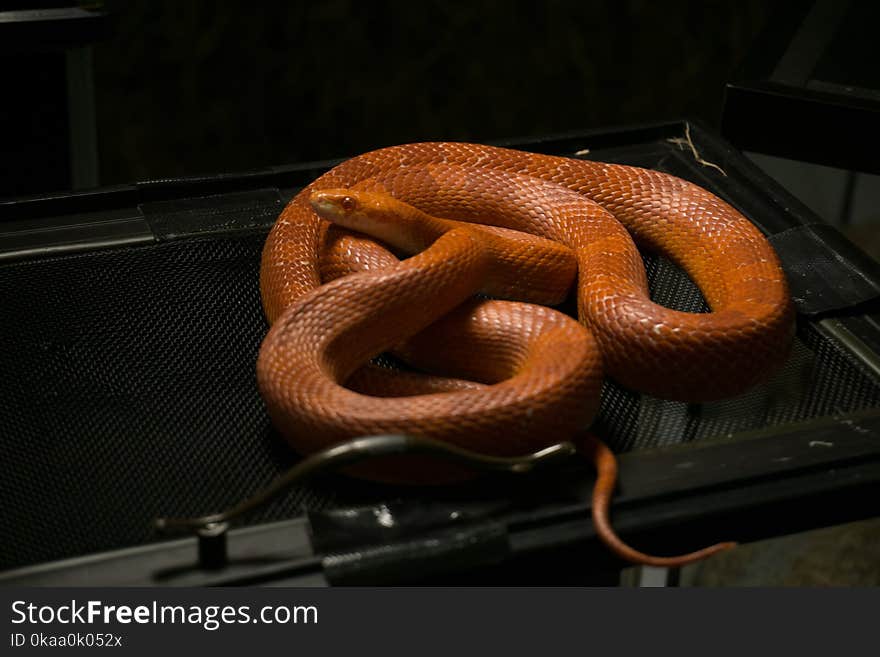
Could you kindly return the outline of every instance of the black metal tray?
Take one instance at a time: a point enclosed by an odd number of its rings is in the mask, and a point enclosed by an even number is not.
[[[258,491],[298,460],[272,430],[255,387],[254,362],[265,328],[258,295],[258,260],[265,234],[289,197],[329,166],[326,162],[191,179],[158,181],[0,202],[0,391],[1,527],[0,584],[168,585],[258,583],[321,584],[424,582],[461,583],[610,583],[622,566],[598,543],[589,518],[590,467],[579,462],[525,477],[484,477],[465,487],[425,489],[385,487],[331,475],[302,486],[256,512],[227,536],[229,562],[204,568],[195,537],[171,540],[156,534],[151,521],[159,515],[192,516],[221,510]],[[658,401],[606,384],[597,430],[620,456],[620,485],[613,507],[614,524],[627,541],[647,551],[673,554],[719,540],[748,541],[874,515],[880,480],[880,267],[700,124],[677,122],[504,143],[511,147],[657,168],[697,182],[736,206],[769,236],[783,259],[799,314],[797,343],[788,363],[774,379],[738,399],[702,405]],[[700,310],[706,304],[687,277],[668,261],[645,255],[654,299],[680,309]]]

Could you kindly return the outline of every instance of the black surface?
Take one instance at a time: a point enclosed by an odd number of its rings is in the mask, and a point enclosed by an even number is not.
[[[772,236],[770,241],[776,251],[787,264],[786,271],[791,294],[801,314],[815,316],[835,311],[844,311],[880,298],[880,286],[873,273],[877,268],[876,261],[852,249],[847,239],[835,227],[825,224],[815,224],[808,226],[798,226]]]
[[[156,182],[85,194],[39,198],[0,205],[0,218],[13,215],[0,235],[0,343],[5,344],[0,371],[0,398],[1,526],[14,528],[0,544],[0,564],[6,568],[150,542],[158,538],[149,527],[154,516],[202,514],[225,507],[256,491],[296,459],[270,428],[254,383],[255,354],[266,328],[259,303],[257,267],[266,230],[294,185],[309,181],[317,167],[306,165],[228,177]],[[621,496],[615,506],[616,524],[629,535],[672,552],[724,537],[724,528],[749,540],[808,523],[816,526],[871,513],[864,491],[876,491],[880,450],[876,427],[844,424],[853,412],[880,407],[880,382],[872,372],[870,342],[878,333],[871,316],[849,308],[840,319],[828,315],[821,325],[802,316],[795,350],[780,374],[741,398],[703,405],[658,401],[607,384],[597,430],[623,458]],[[475,551],[456,563],[461,532],[443,538],[432,554],[461,572],[493,560],[506,563],[520,552],[560,549],[569,540],[588,550],[600,570],[616,567],[592,536],[586,499],[592,473],[581,464],[553,485],[479,483],[453,490],[396,489],[331,478],[298,489],[249,519],[252,524],[311,512],[313,520],[333,508],[370,505],[396,500],[399,508],[419,509],[427,502],[450,504],[453,510],[477,509],[474,529],[492,549]],[[589,147],[589,158],[651,166],[692,179],[737,205],[768,233],[776,234],[817,221],[770,183],[727,146],[692,124],[689,135],[702,156],[725,170],[699,165],[682,145],[682,123],[532,141],[523,148],[567,154]],[[798,421],[839,415],[823,432],[858,433],[859,443],[844,442],[819,458],[780,453],[776,439]],[[654,299],[682,309],[700,310],[705,303],[685,275],[667,262],[649,255],[646,259]],[[390,569],[380,549],[381,568],[372,571],[371,558],[342,558],[324,563],[336,581],[375,581]],[[423,569],[421,549],[434,533],[431,526],[405,527],[389,550]],[[338,544],[324,524],[315,536],[320,555],[346,554],[371,538],[353,530],[349,544]],[[672,482],[657,477],[677,473],[674,461],[716,445],[715,468],[702,465]],[[818,514],[798,502],[817,490],[840,503]],[[844,318],[866,352],[860,354],[832,337]],[[510,552],[499,553],[497,535],[486,523],[509,528]],[[116,243],[141,242],[118,247],[105,229],[108,215],[129,217],[117,225]],[[760,511],[762,499],[774,513],[784,508],[789,516],[774,526]],[[289,553],[280,564],[250,565],[277,574],[291,567]],[[189,560],[181,565],[190,581],[205,581]],[[746,515],[763,519],[740,525],[721,522]],[[258,576],[239,563],[236,582]],[[314,556],[305,548],[294,558],[314,564]],[[850,466],[862,469],[855,482],[844,476]],[[680,452],[650,450],[675,445]],[[41,245],[68,253],[41,252]],[[756,438],[742,432],[767,430]],[[131,571],[123,580],[145,576]],[[732,449],[726,440],[743,440]]]
[[[749,58],[727,87],[721,125],[721,133],[739,148],[787,158],[874,173],[880,172],[880,165],[875,155],[880,145],[880,131],[877,127],[880,116],[880,63],[875,45],[875,28],[880,18],[880,8],[876,3],[833,0],[817,0],[794,6],[785,4],[761,38],[753,47]]]

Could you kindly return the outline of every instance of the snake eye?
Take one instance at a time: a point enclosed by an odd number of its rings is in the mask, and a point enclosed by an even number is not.
[[[343,210],[348,212],[352,211],[355,207],[356,203],[355,199],[350,196],[346,196],[342,198],[340,203]]]

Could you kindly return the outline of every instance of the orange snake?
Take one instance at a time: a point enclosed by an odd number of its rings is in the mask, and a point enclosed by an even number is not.
[[[271,326],[257,361],[258,384],[274,424],[298,452],[310,453],[354,436],[401,432],[442,440],[482,453],[505,456],[534,452],[553,442],[585,435],[582,448],[598,469],[592,509],[597,532],[615,554],[630,561],[663,566],[681,566],[730,546],[726,542],[679,557],[653,557],[629,548],[611,531],[607,508],[617,477],[615,457],[599,440],[584,432],[596,414],[603,373],[630,389],[669,399],[706,401],[738,394],[763,378],[785,359],[793,332],[794,313],[778,258],[762,234],[734,208],[705,190],[673,176],[646,169],[462,143],[420,143],[384,148],[343,162],[306,187],[286,206],[267,239],[261,265],[261,298]],[[710,313],[682,313],[651,303],[644,268],[635,244],[667,256],[692,276],[712,309]],[[388,481],[439,482],[460,479],[461,472],[414,458],[357,471],[359,475]],[[547,306],[563,302],[576,279],[579,322]],[[390,351],[417,371],[396,371],[370,364],[372,358]]]

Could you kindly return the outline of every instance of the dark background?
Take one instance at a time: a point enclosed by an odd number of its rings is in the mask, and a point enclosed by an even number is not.
[[[470,0],[459,1],[328,0],[313,2],[226,2],[202,0],[115,0],[80,4],[109,12],[106,35],[92,47],[100,179],[102,185],[143,179],[247,169],[302,160],[338,157],[389,144],[422,139],[465,139],[480,141],[688,117],[717,127],[726,84],[747,54],[757,49],[756,38],[780,13],[792,11],[792,3],[771,4],[760,0],[673,1],[611,0],[593,2]],[[70,185],[64,54],[31,43],[26,52],[12,51],[0,35],[3,99],[0,103],[0,197],[62,189]],[[858,530],[851,526],[739,549],[697,572],[691,579],[704,584],[866,584],[876,580],[877,521]],[[811,171],[765,157],[758,162],[828,219],[854,215],[848,234],[877,251],[877,180],[826,169]],[[0,10],[73,5],[63,0],[0,1]],[[875,72],[866,56],[863,71]]]
[[[96,4],[112,14],[107,36],[93,47],[100,183],[107,184],[150,178],[247,169],[276,164],[349,155],[388,144],[425,139],[460,139],[480,141],[692,116],[717,126],[726,83],[769,18],[772,7],[760,0],[688,1],[609,0],[593,2],[469,0],[463,1],[327,0],[319,2],[248,2],[113,0]],[[66,117],[63,110],[63,61],[33,53],[3,56],[11,103],[1,110],[7,130],[2,196],[67,187]],[[46,90],[61,84],[61,101]],[[0,8],[21,8],[28,3],[6,2]]]

